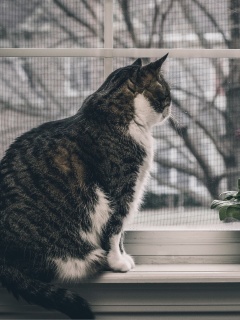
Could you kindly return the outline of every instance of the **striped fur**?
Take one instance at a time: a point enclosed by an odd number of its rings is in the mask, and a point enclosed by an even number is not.
[[[154,62],[142,67],[140,58],[132,65],[114,71],[97,91],[87,98],[76,115],[65,119],[46,123],[22,135],[10,146],[0,164],[0,282],[16,296],[20,296],[29,302],[60,311],[72,318],[84,319],[94,317],[87,302],[79,296],[64,289],[58,288],[49,283],[56,278],[65,281],[80,281],[108,267],[115,271],[125,272],[134,267],[134,261],[125,251],[122,243],[124,227],[129,219],[139,208],[153,157],[151,129],[153,125],[166,119],[170,112],[170,91],[168,85],[160,73],[160,68],[166,56]]]

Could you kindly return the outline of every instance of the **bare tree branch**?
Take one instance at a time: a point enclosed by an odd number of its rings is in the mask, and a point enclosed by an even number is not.
[[[188,154],[185,152],[183,151],[186,150],[186,149],[183,144],[179,145],[177,145],[174,143],[176,139],[172,140],[173,139],[168,139],[168,137],[160,135],[161,136],[157,135],[157,136],[153,134],[153,137],[156,139],[160,139],[166,142],[167,146],[167,150],[172,149],[176,149],[178,153],[179,156],[182,156],[182,158],[189,162],[193,163],[194,162],[190,160],[189,155],[189,151]],[[158,151],[156,151],[156,153],[155,157],[158,159],[159,156],[160,158]]]
[[[156,155],[154,160],[159,164],[164,167],[169,168],[174,168],[178,170],[178,171],[191,176],[195,176],[195,177],[203,182],[204,182],[204,175],[202,174],[197,170],[189,166],[188,163],[173,162],[168,159],[166,159],[162,158],[157,155]]]
[[[132,39],[134,47],[139,47],[140,42],[139,41],[137,38],[137,36],[132,23],[129,13],[129,1],[127,0],[118,0],[120,6],[123,13],[124,20],[128,28],[128,33],[129,31],[130,36]]]
[[[224,178],[232,176],[236,177],[237,175],[239,178],[240,174],[240,169],[236,169],[232,168],[234,169],[229,169],[222,174],[218,176],[219,181],[220,181]],[[236,187],[237,189],[237,186]]]
[[[227,47],[229,47],[230,43],[225,34],[225,33],[220,27],[216,20],[213,16],[206,8],[204,5],[197,0],[190,0],[197,5],[204,14],[204,15],[208,17],[209,21],[211,21],[214,26],[219,33],[222,34],[224,41]]]
[[[43,79],[37,75],[32,70],[36,83],[38,83],[43,90],[47,97],[51,99],[51,100],[57,107],[58,113],[54,115],[54,118],[59,117],[63,114],[64,108],[62,104],[61,100],[57,99],[57,98],[48,88],[46,84],[45,86]]]
[[[186,115],[198,126],[202,129],[208,138],[212,141],[216,148],[219,154],[224,158],[228,156],[228,147],[226,150],[226,146],[218,139],[214,136],[210,130],[208,130],[207,126],[203,123],[197,117],[193,115],[183,107],[181,103],[174,97],[173,100],[174,102],[182,112]]]
[[[85,7],[88,11],[95,21],[98,21],[98,18],[94,10],[93,9],[94,6],[93,5],[91,6],[89,2],[90,1],[85,0],[81,0]],[[103,23],[102,26],[103,28]]]
[[[186,127],[182,129],[182,137],[184,141],[186,146],[190,151],[196,159],[202,169],[204,173],[204,178],[203,183],[207,186],[209,186],[209,180],[213,179],[214,175],[213,174],[212,169],[208,162],[207,162],[205,158],[201,153],[196,142],[197,141],[192,141],[192,140],[188,133],[188,128]],[[209,189],[210,193],[212,190]]]
[[[200,41],[202,47],[207,48],[211,48],[211,47],[208,41],[204,38],[204,34],[200,31],[195,19],[194,18],[191,14],[191,9],[189,5],[187,4],[185,0],[181,0],[181,1],[178,0],[179,3],[182,8],[183,15],[185,16],[186,20],[190,23],[198,37]],[[221,75],[221,78],[224,78],[224,74],[223,71],[220,66],[216,63],[215,59],[210,59],[211,63],[213,64],[219,75]]]
[[[190,76],[193,82],[196,86],[198,92],[199,92],[203,98],[205,93],[202,87],[201,83],[191,67],[191,66],[187,60],[186,62],[182,59],[180,59],[179,62],[183,68],[186,73]]]
[[[98,36],[98,35],[97,31],[93,28],[92,24],[91,24],[87,22],[82,18],[79,17],[73,12],[63,3],[59,0],[53,0],[54,3],[69,17],[75,20],[79,23],[84,26],[90,31],[91,31],[93,35]]]
[[[200,203],[204,206],[209,206],[209,203],[211,203],[212,199],[210,195],[206,193],[206,194],[196,192],[182,185],[181,186],[179,185],[171,184],[168,180],[167,182],[162,179],[161,178],[159,175],[152,173],[151,172],[151,176],[155,179],[157,180],[160,185],[165,185],[178,190],[179,192],[183,194],[187,194]]]
[[[46,14],[51,21],[55,23],[56,23],[57,26],[60,27],[61,30],[66,33],[69,38],[67,39],[75,42],[77,45],[82,45],[82,44],[79,40],[79,39],[75,34],[75,33],[60,22],[48,9],[47,7],[46,9]],[[59,45],[63,40],[61,40],[56,43],[53,43],[51,46],[55,47]]]
[[[97,15],[93,9],[94,8],[96,7],[93,3],[92,6],[90,4],[88,0],[82,0],[84,5],[92,17],[94,21],[97,21],[99,25],[102,32],[102,33],[99,34],[99,32],[98,32],[98,36],[101,40],[101,42],[104,42],[104,38],[100,35],[102,34],[103,36],[104,32],[104,22],[100,20],[99,19]],[[94,2],[96,3],[94,4],[99,5],[99,1],[98,0]]]
[[[160,12],[160,8],[159,4],[155,1],[154,14],[152,24],[151,32],[149,38],[148,44],[147,46],[149,49],[152,45],[153,39],[153,35],[156,34],[156,28],[158,19]]]
[[[164,45],[163,40],[163,34],[164,24],[169,14],[172,9],[173,5],[175,1],[176,0],[171,0],[169,3],[167,8],[165,12],[163,14],[162,12],[161,21],[159,27],[159,33],[160,35],[158,45],[160,48]]]

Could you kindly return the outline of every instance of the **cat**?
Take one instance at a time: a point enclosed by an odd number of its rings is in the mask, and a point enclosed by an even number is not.
[[[6,152],[0,164],[0,283],[17,297],[21,297],[28,302],[59,311],[73,319],[93,319],[94,315],[87,301],[77,294],[50,283],[53,279],[78,282],[107,268],[116,272],[126,272],[134,267],[134,259],[125,252],[123,244],[123,231],[128,220],[139,208],[153,158],[153,139],[150,132],[153,125],[163,122],[169,117],[171,110],[171,101],[170,88],[160,71],[167,55],[144,66],[139,58],[132,64],[118,69],[111,73],[99,89],[88,97],[75,115],[64,119],[45,123],[29,131],[16,139]]]

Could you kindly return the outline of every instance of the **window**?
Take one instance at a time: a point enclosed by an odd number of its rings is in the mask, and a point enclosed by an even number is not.
[[[66,57],[64,63],[65,71],[64,75],[65,75],[64,83],[65,89],[65,93],[66,97],[80,97],[85,98],[93,92],[93,88],[92,85],[97,77],[102,78],[102,68],[97,65],[97,61],[90,58],[86,58],[78,59],[70,57]]]
[[[3,0],[0,5],[1,24],[0,41],[0,65],[2,69],[0,79],[0,130],[1,134],[0,157],[16,136],[36,125],[48,120],[60,118],[74,114],[88,94],[97,89],[107,75],[111,70],[131,62],[137,57],[141,57],[147,62],[160,56],[169,51],[170,55],[164,67],[164,72],[172,87],[173,101],[173,121],[154,129],[156,153],[152,172],[142,209],[131,226],[131,230],[165,230],[174,238],[173,230],[183,231],[190,230],[239,230],[239,223],[225,224],[219,220],[217,211],[210,210],[210,203],[222,191],[235,189],[240,170],[239,126],[238,121],[240,115],[238,111],[240,72],[240,44],[238,19],[239,11],[238,3],[231,1],[207,1],[203,0],[175,1],[135,1],[114,0],[96,1],[61,0],[57,1],[32,1],[30,7],[28,1],[16,2],[14,7],[9,0]]]

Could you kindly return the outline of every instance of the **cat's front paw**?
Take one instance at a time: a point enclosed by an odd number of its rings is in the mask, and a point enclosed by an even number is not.
[[[125,257],[123,255],[119,255],[117,256],[113,254],[109,253],[108,257],[107,258],[110,269],[116,272],[126,272],[130,270],[131,270],[132,266],[130,261]]]
[[[130,263],[131,267],[131,269],[135,267],[135,263],[133,258],[129,255],[126,253],[124,253],[123,256],[125,259],[126,260]]]

